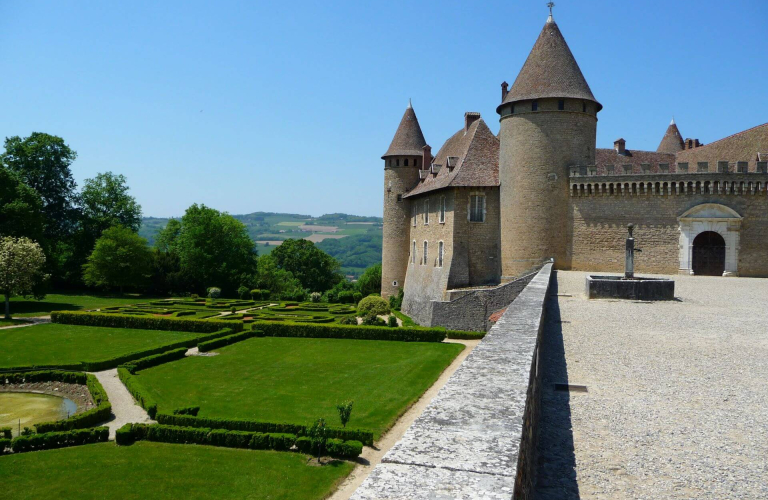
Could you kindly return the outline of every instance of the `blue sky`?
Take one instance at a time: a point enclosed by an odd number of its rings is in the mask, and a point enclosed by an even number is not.
[[[410,97],[427,140],[435,150],[462,125],[464,111],[479,111],[495,133],[501,81],[513,82],[547,18],[546,1],[469,1],[195,2],[155,2],[17,1],[0,0],[0,137],[40,131],[62,136],[80,155],[72,169],[78,182],[107,170],[125,175],[146,216],[178,216],[194,201],[234,213],[266,211],[320,214],[334,212],[381,215],[384,154]],[[683,135],[708,142],[768,121],[768,38],[765,31],[768,3],[763,0],[722,2],[558,0],[554,15],[603,110],[599,115],[598,147],[610,147],[615,138],[625,137],[628,148],[655,150],[673,113]]]

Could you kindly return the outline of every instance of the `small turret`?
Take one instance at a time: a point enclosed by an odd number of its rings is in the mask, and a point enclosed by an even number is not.
[[[670,153],[676,153],[685,149],[685,143],[673,117],[657,150],[657,152]]]
[[[384,186],[384,198],[382,264],[382,298],[398,294],[398,289],[403,287],[408,263],[409,252],[411,207],[409,199],[404,199],[403,195],[415,187],[419,181],[419,169],[426,168],[425,161],[431,161],[431,151],[425,140],[410,100],[408,106],[403,116],[388,150],[382,157],[385,163]]]

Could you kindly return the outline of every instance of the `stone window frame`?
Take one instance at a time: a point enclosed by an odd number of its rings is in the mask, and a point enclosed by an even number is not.
[[[416,203],[413,203],[412,208],[412,227],[416,227],[417,225],[417,207]]]
[[[402,202],[403,200],[402,194],[398,193],[400,194],[397,194],[396,199],[397,202]]]
[[[427,265],[428,257],[428,240],[424,240],[423,243],[423,254],[422,265]]]
[[[745,161],[738,161],[737,164],[737,173],[748,173],[748,168],[749,163]]]
[[[470,223],[485,223],[486,220],[487,208],[486,194],[483,192],[471,192],[469,196],[468,203],[467,218]],[[481,220],[473,220],[472,216],[473,212],[473,198],[482,199],[482,208],[481,212],[482,216]],[[475,207],[475,213],[477,213],[477,207]]]
[[[424,225],[429,225],[429,200],[428,198],[424,200],[424,212],[423,217],[424,221]]]
[[[613,164],[609,164],[605,166],[605,170],[607,174],[611,175],[615,173],[615,167]]]
[[[633,170],[632,164],[622,164],[623,174],[626,175],[632,174],[632,170]]]
[[[659,163],[659,169],[660,173],[669,173],[669,167],[670,167],[669,163]]]
[[[409,160],[410,159],[406,158],[404,160],[404,166],[409,166]]]
[[[446,199],[445,195],[440,197],[438,221],[441,224],[445,224],[446,204]]]
[[[651,171],[651,164],[649,163],[641,163],[641,168],[644,174],[650,173]]]
[[[416,240],[414,239],[412,243],[411,263],[414,264],[416,263]]]
[[[677,164],[677,168],[678,172],[683,173],[688,173],[689,169],[689,163],[687,162],[680,162],[678,163]]]
[[[717,172],[721,173],[723,172],[727,173],[729,169],[729,162],[727,161],[718,161],[717,164]]]
[[[697,162],[697,173],[708,173],[709,171],[709,162],[703,161],[705,162]]]
[[[758,161],[757,164],[757,172],[760,173],[768,173],[768,161]]]
[[[441,268],[443,267],[444,255],[444,243],[441,239],[438,243],[438,262],[437,267]]]

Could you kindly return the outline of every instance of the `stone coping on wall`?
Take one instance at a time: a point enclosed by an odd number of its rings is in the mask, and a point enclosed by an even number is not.
[[[535,450],[535,427],[538,402],[529,400],[538,396],[535,360],[544,314],[545,298],[548,290],[552,265],[548,262],[534,277],[418,418],[376,467],[351,498],[355,500],[434,499],[509,499],[513,496],[525,498],[528,492],[514,491],[517,483],[520,490],[530,487],[530,471],[535,458],[532,453],[523,453],[525,463],[519,463],[520,449]],[[526,478],[517,478],[518,470],[525,471]]]

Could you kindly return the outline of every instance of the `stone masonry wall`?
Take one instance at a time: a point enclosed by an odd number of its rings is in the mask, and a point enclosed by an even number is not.
[[[535,475],[541,376],[537,366],[539,347],[545,319],[545,307],[552,267],[550,262],[540,270],[416,420],[352,496],[352,500],[425,500],[446,499],[527,500],[532,498]]]
[[[637,224],[634,233],[636,247],[643,251],[635,256],[635,271],[642,273],[677,274],[679,269],[679,239],[680,235],[678,218],[688,210],[703,203],[717,203],[731,208],[742,216],[738,262],[738,272],[740,276],[768,276],[768,246],[765,239],[768,234],[768,195],[762,194],[730,195],[704,194],[672,195],[608,195],[572,196],[570,206],[570,226],[572,234],[570,251],[573,270],[623,272],[626,229],[627,223]]]
[[[493,284],[499,283],[501,278],[500,219],[499,190],[495,187],[489,188],[456,188],[454,195],[455,202],[454,231],[454,243],[457,255],[461,255],[462,259],[454,259],[448,286],[452,288]],[[469,222],[469,216],[470,195],[484,195],[486,199],[486,210],[484,222]]]

